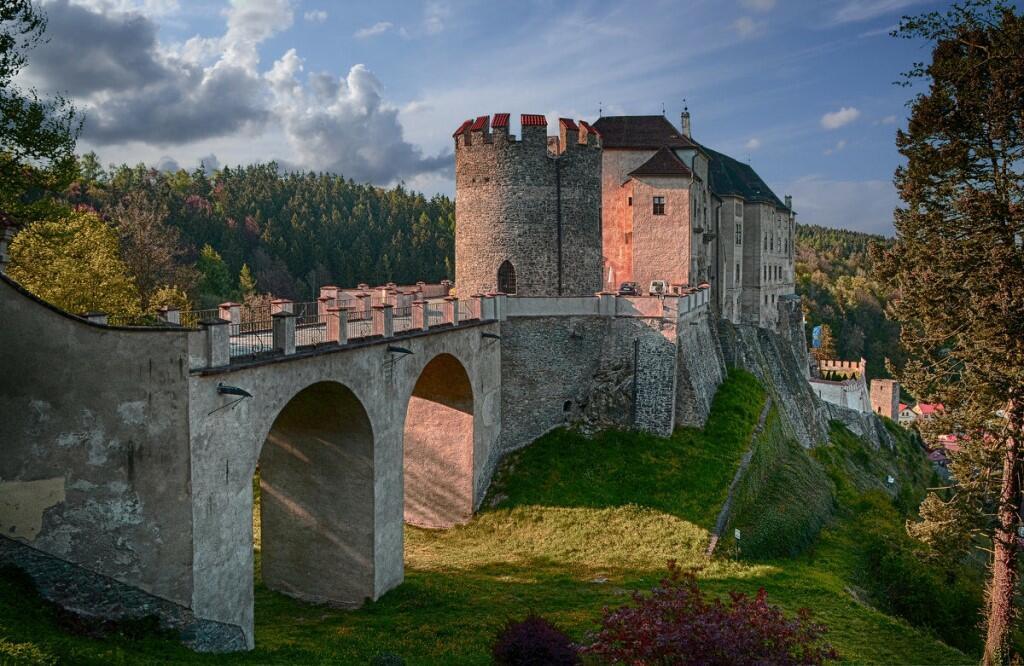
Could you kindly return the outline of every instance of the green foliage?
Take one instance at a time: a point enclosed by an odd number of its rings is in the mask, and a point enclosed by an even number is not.
[[[106,214],[125,198],[137,193],[166,211],[166,224],[180,233],[180,245],[189,262],[201,259],[195,251],[209,245],[222,257],[229,274],[239,276],[244,263],[261,291],[301,301],[315,299],[322,284],[353,286],[360,282],[379,283],[390,280],[406,284],[450,278],[454,245],[454,202],[440,195],[427,199],[400,186],[390,189],[358,184],[332,174],[280,173],[275,163],[221,169],[210,177],[202,171],[165,174],[142,166],[116,166],[105,172],[82,158],[79,168],[81,179],[68,189],[67,198],[71,204],[87,204]],[[235,293],[236,282],[233,278],[227,290],[205,291],[201,285],[193,298],[208,305],[218,299],[245,297]]]
[[[811,328],[819,324],[827,326],[835,345],[832,357],[853,360],[863,357],[867,360],[867,375],[871,378],[888,376],[885,360],[889,359],[898,367],[902,365],[903,357],[899,344],[899,326],[886,318],[885,308],[890,296],[890,288],[870,277],[873,264],[869,251],[872,245],[885,246],[889,241],[881,236],[811,225],[796,226],[795,256],[796,290],[802,296],[808,327],[808,345]]]
[[[239,273],[238,286],[238,291],[240,296],[243,301],[247,301],[256,295],[257,284],[249,268],[248,264],[243,263],[242,267]]]
[[[821,529],[832,516],[834,487],[823,468],[794,438],[785,432],[778,411],[773,405],[764,428],[753,444],[753,454],[749,466],[736,491],[731,519],[722,546],[740,557],[758,559],[793,556],[803,551],[815,541]],[[733,528],[741,530],[741,539],[737,542],[733,536]]]
[[[680,428],[668,440],[640,433],[602,432],[590,438],[571,430],[557,430],[542,437],[529,447],[511,456],[508,463],[492,483],[490,498],[502,508],[536,503],[547,506],[585,507],[621,506],[635,504],[652,507],[710,528],[723,501],[734,469],[747,445],[764,400],[764,392],[751,374],[733,369],[717,393],[705,429]],[[706,494],[679,493],[678,488],[707,488]]]
[[[11,262],[8,268],[8,275],[37,296],[63,309],[76,314],[98,311],[114,316],[131,318],[141,314],[139,295],[120,256],[117,232],[91,212],[75,211],[58,220],[34,222],[15,236],[10,247]]]
[[[206,308],[216,307],[219,303],[227,301],[232,297],[234,290],[227,265],[219,254],[209,245],[205,245],[201,251],[196,266],[200,276],[198,285],[201,307]]]
[[[23,90],[13,82],[27,63],[27,52],[43,39],[46,23],[45,15],[28,0],[5,0],[0,6],[0,115],[4,119],[0,126],[0,210],[18,222],[26,222],[52,216],[55,211],[51,195],[62,190],[73,179],[75,172],[74,148],[79,127],[73,105],[66,98],[40,99],[34,90]]]

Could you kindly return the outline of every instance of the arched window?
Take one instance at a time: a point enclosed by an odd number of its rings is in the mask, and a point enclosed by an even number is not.
[[[497,277],[498,291],[507,294],[515,294],[517,290],[517,286],[516,273],[513,265],[506,259],[499,267]]]

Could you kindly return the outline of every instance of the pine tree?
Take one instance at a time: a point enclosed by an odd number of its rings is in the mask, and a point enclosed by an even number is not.
[[[248,265],[244,262],[239,274],[238,286],[240,297],[243,302],[249,300],[255,295],[257,286],[256,281],[253,277]]]
[[[907,130],[897,133],[897,145],[907,163],[896,171],[895,183],[905,206],[896,212],[897,239],[892,249],[879,255],[879,273],[895,290],[891,313],[902,322],[902,341],[910,358],[899,380],[920,398],[944,403],[946,410],[934,422],[939,431],[961,434],[964,454],[953,456],[953,493],[948,497],[931,494],[920,509],[924,521],[911,527],[911,532],[936,546],[973,543],[992,552],[987,595],[987,632],[983,662],[989,665],[1011,662],[1011,636],[1018,586],[1022,495],[1024,411],[1024,176],[1024,19],[1004,5],[973,1],[948,10],[903,19],[897,34],[927,41],[932,45],[931,62],[917,64],[907,75],[908,82],[928,85],[913,101]]]
[[[227,266],[219,253],[208,244],[202,248],[196,267],[200,274],[199,289],[201,304],[204,308],[214,307],[229,298],[234,290]]]

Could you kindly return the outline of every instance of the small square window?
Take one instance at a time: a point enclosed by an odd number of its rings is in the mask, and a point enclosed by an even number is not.
[[[658,196],[653,196],[653,215],[665,215],[665,201],[664,197]]]

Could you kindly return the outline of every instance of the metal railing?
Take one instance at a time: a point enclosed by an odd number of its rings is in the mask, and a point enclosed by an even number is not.
[[[327,342],[328,319],[331,315],[325,314],[321,315],[313,314],[306,314],[300,317],[296,317],[296,322],[295,343],[296,347],[304,347],[321,345]]]
[[[270,320],[264,321],[251,321],[239,324],[229,324],[230,358],[252,356],[273,351],[273,341],[272,324]]]
[[[200,323],[206,320],[219,319],[220,311],[217,307],[212,309],[193,310],[183,311],[180,314],[180,326],[187,328],[198,328]]]
[[[373,324],[372,319],[366,318],[358,318],[354,320],[350,318],[348,326],[348,339],[357,339],[369,337],[373,334]]]

